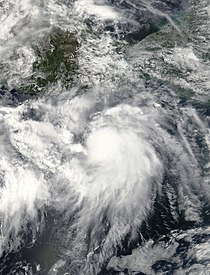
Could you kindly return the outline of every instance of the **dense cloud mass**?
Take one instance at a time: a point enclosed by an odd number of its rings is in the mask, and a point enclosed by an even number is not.
[[[135,1],[96,0],[56,1],[9,1],[0,3],[0,46],[0,153],[0,274],[72,274],[102,275],[107,274],[198,274],[210,271],[209,248],[209,216],[210,210],[209,181],[209,77],[208,32],[205,28],[209,19],[208,15],[209,5],[204,1]]]

